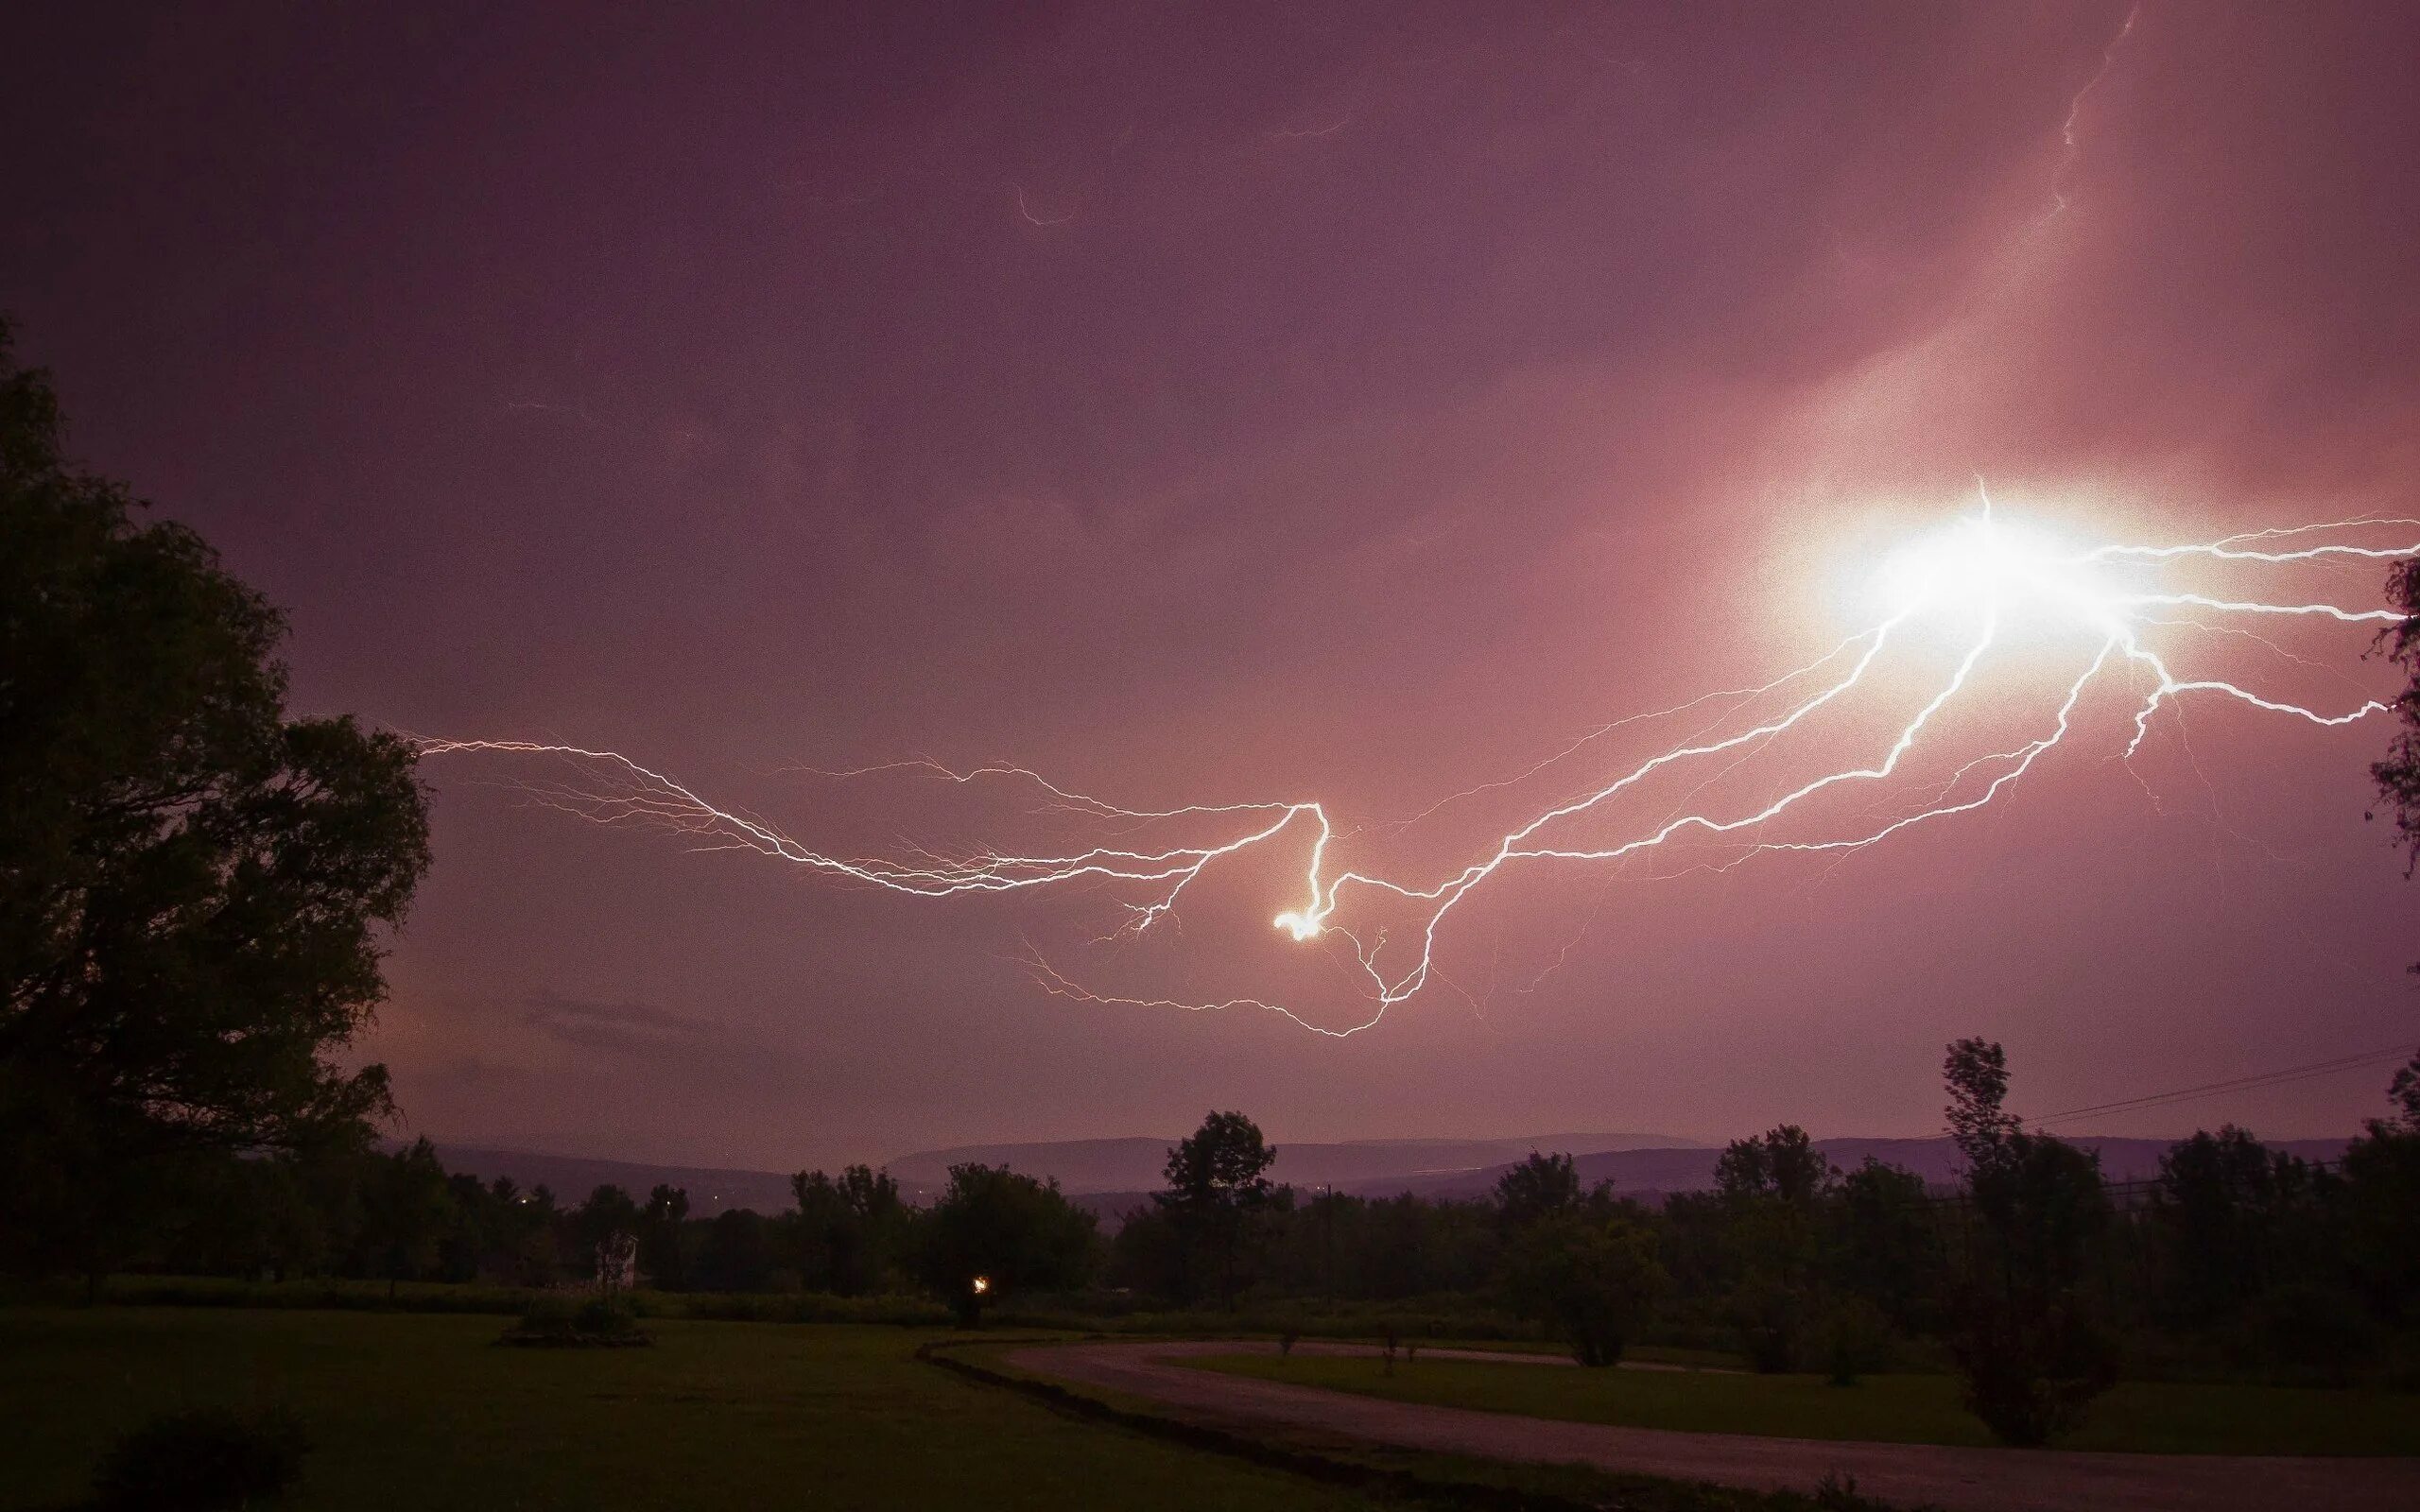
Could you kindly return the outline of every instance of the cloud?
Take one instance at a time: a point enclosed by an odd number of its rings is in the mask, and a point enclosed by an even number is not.
[[[600,1002],[570,998],[543,988],[525,1000],[521,1022],[556,1040],[575,1047],[653,1058],[668,1053],[738,1051],[745,1037],[724,1025],[683,1017],[643,1004]]]

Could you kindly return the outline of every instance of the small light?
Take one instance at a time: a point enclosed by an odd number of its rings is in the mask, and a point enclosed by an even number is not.
[[[976,1276],[972,1281],[972,1289],[974,1294],[979,1296],[988,1292],[991,1283],[987,1276]]]

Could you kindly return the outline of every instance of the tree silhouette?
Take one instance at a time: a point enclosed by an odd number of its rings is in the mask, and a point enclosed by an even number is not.
[[[2374,648],[2408,674],[2407,685],[2394,698],[2392,706],[2400,727],[2391,742],[2386,758],[2374,765],[2371,771],[2379,793],[2392,808],[2398,842],[2407,851],[2407,872],[2420,865],[2420,557],[2398,562],[2389,573],[2386,588],[2390,604],[2408,617],[2380,634]]]
[[[1188,1261],[1187,1289],[1198,1290],[1201,1272],[1212,1275],[1222,1305],[1232,1305],[1251,1218],[1271,1205],[1271,1185],[1264,1175],[1276,1157],[1255,1124],[1238,1111],[1213,1112],[1206,1116],[1197,1132],[1169,1150],[1164,1174],[1169,1187],[1153,1194],[1155,1203],[1171,1219]]]
[[[0,323],[0,1222],[81,1228],[86,1264],[97,1274],[143,1166],[182,1151],[277,1149],[359,1132],[389,1106],[385,1068],[339,1062],[383,996],[378,931],[399,919],[428,861],[425,806],[406,743],[339,719],[286,717],[280,612],[225,571],[200,538],[175,523],[143,521],[125,488],[73,469],[63,457],[61,418],[46,374],[14,365],[7,324]]]

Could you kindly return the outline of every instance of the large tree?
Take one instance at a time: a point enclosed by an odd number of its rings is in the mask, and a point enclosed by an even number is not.
[[[1966,1403],[2004,1442],[2037,1446],[2081,1423],[2089,1402],[2115,1381],[2115,1345],[2094,1304],[2088,1274],[2113,1216],[2096,1157],[2047,1135],[2027,1131],[2003,1107],[2010,1077],[2001,1045],[1978,1039],[1956,1040],[1945,1055],[1946,1122],[1965,1161],[1971,1218],[1954,1290],[1957,1327],[1950,1350],[1964,1383]]]
[[[2408,617],[2380,634],[2377,648],[2408,675],[2407,684],[2392,704],[2400,726],[2389,747],[2388,756],[2371,768],[2381,796],[2391,807],[2400,843],[2405,847],[2411,865],[2420,866],[2420,557],[2398,562],[2389,575],[2386,587],[2389,603]]]
[[[1198,1294],[1205,1278],[1213,1282],[1222,1304],[1232,1304],[1252,1220],[1273,1204],[1274,1192],[1265,1174],[1277,1157],[1255,1124],[1238,1111],[1213,1111],[1196,1132],[1168,1150],[1164,1174],[1168,1187],[1153,1194],[1154,1202],[1172,1222],[1187,1262],[1185,1291]]]
[[[923,1280],[937,1295],[953,1306],[962,1326],[975,1327],[988,1299],[1026,1291],[1073,1288],[1088,1280],[1094,1265],[1097,1222],[1094,1215],[1070,1204],[1053,1180],[1046,1182],[1004,1168],[971,1163],[951,1166],[948,1188],[923,1220],[918,1260]]]
[[[17,366],[0,323],[0,1204],[58,1236],[139,1171],[181,1151],[290,1148],[322,1135],[359,1132],[389,1106],[385,1070],[341,1060],[382,998],[380,932],[399,919],[428,861],[425,805],[406,743],[342,718],[288,718],[279,611],[231,574],[190,528],[147,517],[125,488],[71,466],[48,375]]]
[[[1783,1125],[1759,1137],[1732,1142],[1717,1162],[1716,1193],[1725,1211],[1737,1280],[1730,1309],[1743,1333],[1751,1362],[1760,1370],[1781,1372],[1797,1366],[1814,1305],[1821,1236],[1821,1208],[1835,1184],[1836,1173],[1801,1126]]]

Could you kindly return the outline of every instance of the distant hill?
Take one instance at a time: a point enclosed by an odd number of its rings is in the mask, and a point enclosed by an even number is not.
[[[1328,1186],[1355,1192],[1371,1185],[1450,1177],[1515,1162],[1534,1149],[1586,1155],[1648,1148],[1696,1149],[1695,1143],[1652,1133],[1598,1132],[1478,1140],[1387,1140],[1320,1143],[1279,1141],[1271,1179],[1305,1189]],[[948,1166],[962,1163],[1000,1164],[1027,1175],[1056,1179],[1069,1194],[1132,1194],[1160,1186],[1167,1150],[1179,1141],[1163,1137],[974,1145],[908,1154],[890,1160],[887,1169],[903,1183],[936,1189],[946,1184]]]

